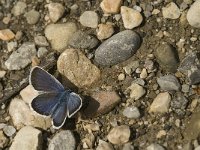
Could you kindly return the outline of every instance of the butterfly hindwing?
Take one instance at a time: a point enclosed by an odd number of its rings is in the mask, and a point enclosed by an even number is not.
[[[64,91],[64,87],[62,85],[57,79],[47,72],[41,68],[39,67],[36,67],[32,68],[29,81],[31,85],[35,88],[35,90],[47,92],[60,92]]]
[[[44,93],[42,94],[41,94],[34,98],[31,103],[31,106],[33,110],[42,115],[49,116],[50,116],[56,106],[57,106],[58,102],[59,97],[60,99],[61,93]]]
[[[81,97],[77,94],[73,92],[71,92],[68,97],[67,104],[68,116],[69,118],[75,114],[81,107],[82,105],[82,101]]]

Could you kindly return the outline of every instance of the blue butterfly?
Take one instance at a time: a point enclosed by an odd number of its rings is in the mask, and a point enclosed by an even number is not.
[[[67,117],[70,118],[80,109],[82,105],[82,100],[80,96],[69,89],[65,90],[63,86],[57,79],[47,72],[41,68],[37,66],[33,68],[32,69],[29,78],[29,83],[33,86],[35,90],[39,91],[40,94],[32,100],[31,104],[31,108],[35,111],[41,115],[48,116],[52,117],[52,123],[54,128],[58,129],[62,127]]]

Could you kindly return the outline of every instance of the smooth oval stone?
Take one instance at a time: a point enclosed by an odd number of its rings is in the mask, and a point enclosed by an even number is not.
[[[95,60],[99,65],[104,66],[111,66],[117,64],[126,60],[132,56],[140,46],[141,45],[141,41],[140,37],[137,33],[130,30],[125,30],[113,36],[104,42],[96,49],[95,54]]]

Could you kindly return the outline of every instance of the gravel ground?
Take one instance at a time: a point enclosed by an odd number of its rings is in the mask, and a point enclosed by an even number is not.
[[[40,0],[36,1],[26,0],[0,0],[0,120],[0,149],[21,150],[59,150],[91,149],[102,150],[195,150],[200,149],[199,135],[200,131],[200,98],[200,68],[199,54],[200,44],[200,0],[179,0],[175,1],[169,0],[69,0]],[[70,88],[82,97],[83,103],[81,110],[71,118],[67,118],[63,127],[59,130],[52,128],[51,118],[39,115],[30,109],[29,104],[39,94],[28,82],[30,70],[35,66],[40,66],[56,77],[66,88]]]

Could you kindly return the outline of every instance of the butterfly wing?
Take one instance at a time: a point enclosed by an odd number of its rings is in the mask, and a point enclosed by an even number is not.
[[[79,109],[80,111],[80,109],[82,105],[82,101],[81,97],[77,94],[73,92],[72,91],[69,95],[67,103],[67,114],[69,118],[73,116]]]
[[[42,94],[41,94],[34,98],[31,103],[31,108],[38,113],[42,115],[49,116],[52,114],[53,110],[57,107],[58,103],[58,101],[62,95],[61,93],[44,93]]]
[[[31,85],[35,88],[35,90],[47,92],[60,92],[64,91],[64,87],[62,85],[57,79],[47,72],[41,68],[37,66],[33,68],[32,69],[30,73],[30,76],[29,81]]]
[[[62,102],[64,103],[61,103],[59,104],[54,112],[51,117],[53,118],[52,122],[53,126],[55,129],[60,129],[58,128],[62,127],[65,122],[67,115],[67,107],[66,103]]]

